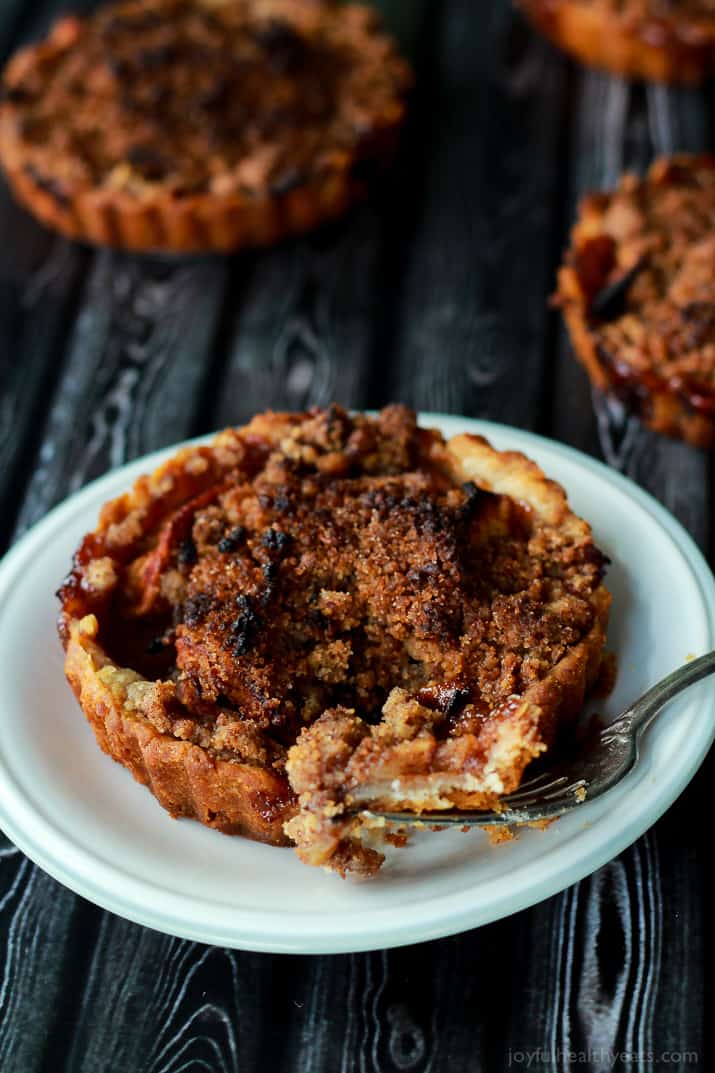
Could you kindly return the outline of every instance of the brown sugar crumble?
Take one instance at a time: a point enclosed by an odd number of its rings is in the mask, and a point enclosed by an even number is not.
[[[558,295],[577,354],[597,386],[618,394],[654,429],[706,447],[715,444],[715,157],[682,155],[658,160],[643,179],[627,174],[614,192],[589,195],[582,203],[565,263],[559,275]]]
[[[96,241],[103,227],[109,244],[141,245],[142,236],[158,247],[225,246],[271,239],[338,211],[365,186],[365,178],[391,156],[412,76],[372,8],[355,4],[340,6],[316,0],[126,0],[105,6],[88,18],[65,17],[46,41],[18,52],[5,70],[0,108],[0,156],[18,193],[54,225]],[[152,208],[154,216],[137,217],[140,207]]]
[[[99,528],[86,538],[60,596],[68,676],[105,749],[132,769],[174,814],[189,814],[228,831],[275,842],[294,841],[303,859],[345,873],[372,874],[381,862],[380,842],[403,843],[403,836],[350,814],[352,805],[363,802],[409,808],[490,807],[519,784],[523,768],[552,742],[559,723],[574,717],[599,673],[609,601],[602,582],[606,561],[594,544],[587,524],[571,514],[562,491],[521,455],[497,452],[479,437],[461,436],[446,444],[439,433],[419,428],[411,411],[393,405],[372,419],[333,407],[302,415],[268,414],[220,435],[209,447],[187,449],[102,512]],[[115,727],[129,712],[132,726],[119,734]],[[211,786],[211,765],[219,769],[221,789]],[[107,705],[119,712],[108,733]]]

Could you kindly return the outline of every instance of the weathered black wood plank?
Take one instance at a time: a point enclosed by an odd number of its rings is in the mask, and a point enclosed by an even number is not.
[[[299,410],[336,401],[352,406],[366,406],[372,354],[382,236],[377,210],[370,205],[357,208],[348,219],[313,237],[257,257],[238,260],[234,277],[234,290],[228,304],[233,313],[228,329],[230,341],[227,366],[209,423],[214,426],[241,423],[263,409]]]
[[[221,1073],[278,1068],[274,1061],[282,1043],[276,1030],[285,1012],[274,1000],[271,964],[278,959],[208,947],[164,936],[103,914],[85,986],[79,999],[78,1028],[70,1047],[64,1068],[70,1073],[95,1073],[105,1069],[117,1073],[175,1073],[190,1069]],[[285,994],[281,1002],[292,1001]]]
[[[419,111],[411,130],[411,151],[402,174],[405,205],[395,222],[393,278],[398,282],[394,322],[395,354],[388,394],[421,407],[486,416],[521,425],[537,424],[545,389],[543,332],[546,319],[543,298],[551,265],[551,220],[560,181],[556,161],[563,99],[562,69],[551,61],[545,44],[527,33],[508,3],[493,3],[482,8],[476,21],[473,5],[467,1],[443,7],[443,19],[432,31],[440,45],[418,93]]]
[[[0,224],[5,240],[18,252],[12,263],[3,258],[0,270],[0,543],[7,538],[20,497],[20,491],[31,471],[39,432],[44,418],[45,403],[59,374],[64,336],[73,307],[76,288],[81,278],[84,258],[81,251],[60,239],[52,239],[10,203],[6,188],[0,188]]]
[[[69,981],[74,974],[78,955],[84,948],[78,945],[77,915],[81,908],[81,901],[32,865],[22,854],[3,839],[0,845],[0,1069],[5,1073],[31,1073],[42,1068],[48,1042],[54,1030],[58,1012],[63,1009]]]
[[[211,367],[211,350],[224,291],[226,271],[223,261],[211,260],[180,263],[138,259],[110,252],[96,254],[68,350],[62,379],[51,406],[37,464],[28,487],[19,518],[20,531],[38,519],[52,505],[94,477],[138,455],[186,437],[192,431],[197,400]]]

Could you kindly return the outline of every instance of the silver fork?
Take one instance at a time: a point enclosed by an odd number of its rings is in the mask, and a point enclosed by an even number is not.
[[[499,812],[392,812],[364,809],[360,810],[362,815],[382,818],[406,826],[446,825],[473,826],[519,824],[551,819],[571,811],[582,803],[593,801],[621,782],[633,769],[638,760],[641,735],[654,718],[672,698],[691,685],[715,671],[715,652],[710,652],[685,664],[654,685],[588,742],[586,749],[522,784],[516,792],[501,799]]]

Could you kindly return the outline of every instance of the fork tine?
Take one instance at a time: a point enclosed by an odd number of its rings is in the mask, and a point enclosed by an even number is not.
[[[587,784],[585,779],[578,779],[564,787],[545,793],[539,795],[542,800],[552,801],[558,797],[562,797],[567,798],[581,789],[586,789]]]
[[[516,791],[503,800],[515,803],[523,798],[532,797],[537,791],[540,797],[561,787],[568,781],[567,776],[564,775],[556,777],[552,776],[546,781],[550,773],[544,773],[544,775],[524,784]]]

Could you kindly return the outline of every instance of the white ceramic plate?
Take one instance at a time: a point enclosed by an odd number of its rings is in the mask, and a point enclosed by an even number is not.
[[[481,831],[419,834],[409,849],[394,852],[378,877],[367,883],[350,882],[302,865],[291,851],[226,837],[191,821],[172,821],[143,786],[100,752],[63,676],[61,650],[55,634],[56,602],[53,595],[83,534],[94,526],[100,504],[124,490],[139,474],[153,469],[171,451],[157,453],[103,477],[58,507],[20,541],[0,565],[0,827],[30,858],[61,882],[102,907],[152,928],[218,945],[264,951],[316,953],[376,949],[435,938],[493,921],[544,899],[601,866],[642,834],[679,795],[702,761],[715,735],[715,688],[706,679],[672,704],[646,735],[640,767],[618,788],[542,831],[526,830],[513,842],[492,848]],[[614,595],[609,643],[619,654],[620,671],[616,690],[597,710],[612,716],[647,686],[692,656],[715,647],[715,585],[709,568],[686,533],[663,508],[633,484],[594,461],[556,443],[501,425],[424,414],[421,422],[438,426],[448,435],[464,430],[485,433],[497,447],[524,450],[566,488],[575,510],[591,521],[599,544],[613,561],[607,578]]]

